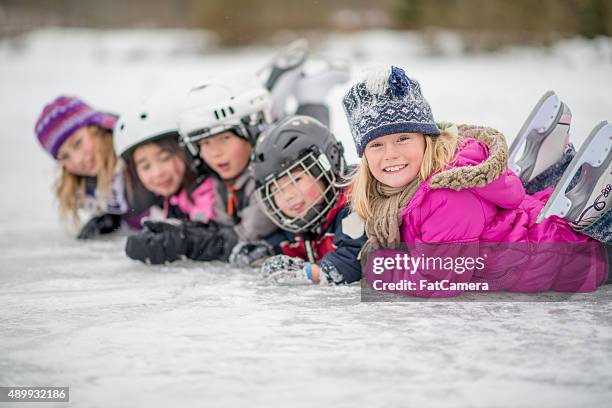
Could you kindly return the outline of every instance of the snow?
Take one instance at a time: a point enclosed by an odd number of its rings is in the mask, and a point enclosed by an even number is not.
[[[33,124],[44,103],[61,93],[77,94],[96,107],[119,112],[163,84],[189,85],[212,73],[238,67],[257,70],[275,51],[265,47],[231,50],[216,49],[211,34],[186,31],[155,32],[141,31],[40,30],[18,40],[0,41],[0,120],[2,124],[0,178],[3,195],[0,217],[0,386],[70,386],[71,407],[183,406],[206,405],[219,406],[430,406],[606,406],[612,395],[612,289],[609,285],[592,294],[565,296],[550,293],[525,298],[519,295],[467,296],[473,301],[360,303],[360,287],[273,287],[260,282],[255,269],[237,270],[221,264],[178,263],[168,266],[147,266],[128,260],[123,253],[124,235],[83,243],[70,238],[57,220],[51,187],[56,167],[34,140]],[[492,54],[461,55],[459,42],[445,33],[433,55],[415,33],[373,32],[331,36],[316,46],[316,53],[350,58],[356,72],[373,63],[395,63],[419,80],[437,119],[493,126],[512,139],[540,95],[553,88],[573,110],[572,138],[578,146],[598,121],[612,118],[612,40],[568,40],[548,49],[514,47]],[[350,161],[357,160],[339,101],[346,85],[330,92],[334,131],[344,142]]]

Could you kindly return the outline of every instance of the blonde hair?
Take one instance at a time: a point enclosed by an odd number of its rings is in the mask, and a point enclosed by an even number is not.
[[[433,137],[424,134],[426,145],[419,173],[422,180],[426,180],[435,172],[444,168],[454,159],[459,141],[456,133],[448,130],[443,130],[439,136]],[[363,220],[367,219],[373,216],[371,212],[371,199],[378,194],[374,188],[376,180],[370,171],[365,154],[364,154],[358,167],[351,180],[351,191],[350,198],[352,211],[356,212]]]
[[[112,135],[111,131],[95,126],[88,126],[91,130],[91,136],[96,149],[94,155],[98,170],[96,187],[99,203],[103,204],[105,200],[112,196],[112,182],[117,161],[114,149]],[[85,196],[85,177],[76,175],[68,171],[62,166],[60,166],[60,174],[56,180],[54,189],[58,203],[59,214],[62,221],[66,222],[70,220],[76,228],[80,223],[78,216],[78,210],[83,204]]]

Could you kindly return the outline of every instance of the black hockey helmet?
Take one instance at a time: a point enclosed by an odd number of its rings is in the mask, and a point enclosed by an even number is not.
[[[327,127],[317,120],[307,116],[290,116],[267,129],[260,137],[256,145],[251,163],[251,170],[257,185],[257,195],[267,216],[281,228],[294,232],[314,232],[323,222],[328,212],[335,204],[338,193],[338,183],[342,178],[346,164],[343,154],[343,147]],[[286,176],[295,183],[295,172],[308,172],[316,182],[321,181],[324,187],[321,193],[322,198],[317,204],[305,209],[299,216],[292,218],[283,213],[275,201],[274,194],[284,189],[277,181]]]

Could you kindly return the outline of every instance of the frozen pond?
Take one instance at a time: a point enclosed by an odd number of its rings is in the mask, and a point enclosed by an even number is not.
[[[161,82],[189,83],[208,73],[234,65],[256,69],[272,52],[267,48],[193,55],[154,54],[135,59],[111,53],[122,36],[102,37],[97,53],[84,52],[92,44],[77,33],[39,33],[18,53],[0,41],[0,120],[4,128],[0,143],[0,185],[3,189],[0,221],[0,386],[70,386],[71,407],[257,406],[556,406],[607,406],[612,396],[612,289],[610,285],[593,294],[566,297],[546,293],[530,299],[505,295],[469,299],[480,301],[361,303],[359,286],[331,287],[275,287],[261,283],[255,270],[235,270],[221,264],[176,263],[170,266],[146,266],[129,260],[123,255],[124,235],[91,242],[77,242],[65,234],[55,217],[51,187],[55,167],[34,141],[33,124],[43,104],[61,92],[78,94],[96,107],[120,110]],[[551,50],[516,49],[493,55],[461,57],[451,52],[444,56],[430,57],[401,34],[375,32],[357,37],[337,37],[322,45],[320,52],[351,57],[357,67],[376,61],[397,63],[419,79],[437,119],[492,125],[512,138],[541,94],[552,88],[569,104],[574,115],[574,136],[579,143],[600,119],[612,120],[612,41],[569,41]],[[334,129],[355,159],[339,102],[340,88],[329,97],[334,111]]]

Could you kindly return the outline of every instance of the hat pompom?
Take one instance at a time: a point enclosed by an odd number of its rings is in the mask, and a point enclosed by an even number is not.
[[[402,98],[406,96],[410,88],[410,82],[408,78],[403,69],[393,66],[391,68],[391,73],[388,80],[389,84],[392,94],[395,98]]]
[[[365,72],[363,81],[366,88],[370,93],[377,95],[384,95],[389,87],[389,78],[391,74],[392,70],[390,66],[381,66],[372,68]]]

